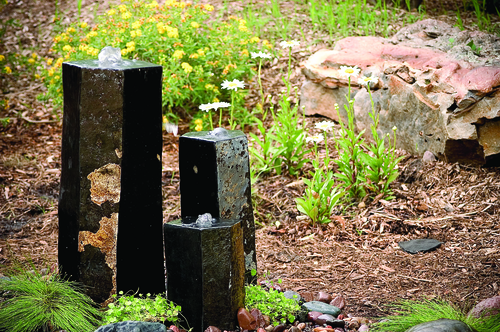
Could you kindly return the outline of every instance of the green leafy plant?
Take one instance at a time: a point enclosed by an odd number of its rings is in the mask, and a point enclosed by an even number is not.
[[[82,288],[77,283],[66,280],[55,273],[44,275],[35,270],[33,274],[22,269],[4,279],[0,279],[0,298],[5,299],[0,304],[0,330],[12,332],[27,332],[65,330],[69,332],[92,332],[99,326],[101,314],[91,299],[82,293]]]
[[[96,18],[96,24],[92,27],[83,22],[74,22],[63,32],[55,36],[52,48],[53,56],[49,58],[41,72],[48,89],[46,99],[52,99],[55,106],[62,105],[61,74],[62,62],[75,60],[96,59],[100,50],[107,45],[120,48],[124,59],[136,59],[162,65],[164,69],[163,86],[163,107],[173,112],[175,107],[179,107],[196,109],[199,104],[217,102],[219,98],[229,99],[229,93],[218,89],[223,80],[239,79],[253,76],[252,63],[248,61],[251,51],[271,46],[267,41],[262,41],[248,30],[245,20],[231,15],[227,20],[209,20],[214,7],[208,4],[193,4],[181,1],[169,0],[160,6],[156,1],[148,2],[126,1],[118,6],[111,6],[110,10]],[[235,98],[236,103],[243,104],[243,98]]]
[[[473,40],[470,41],[470,42],[466,44],[466,45],[470,47],[474,54],[479,56],[482,48],[479,46],[475,45]]]
[[[119,291],[120,296],[113,295],[115,302],[109,304],[107,309],[104,314],[104,324],[108,324],[122,321],[131,320],[157,322],[162,322],[167,321],[173,324],[179,324],[181,307],[168,300],[163,296],[157,295],[153,298],[149,293],[144,297],[140,293],[138,298],[133,295],[124,295],[122,291]]]
[[[471,315],[469,316],[463,313],[453,305],[441,299],[434,300],[426,299],[416,301],[405,300],[395,304],[391,305],[391,310],[398,315],[384,317],[382,321],[373,325],[374,331],[387,332],[403,332],[415,325],[444,318],[462,321],[479,332],[496,332],[500,331],[500,314],[494,315],[484,315],[480,318],[476,318]]]
[[[268,315],[273,325],[283,324],[287,322],[293,323],[295,320],[295,315],[300,311],[300,307],[295,300],[286,298],[282,293],[270,288],[268,292],[260,286],[254,285],[247,285],[245,288],[245,305],[247,309],[255,308],[260,310],[263,315]]]
[[[303,197],[296,199],[297,209],[309,217],[314,225],[316,223],[329,223],[331,215],[335,207],[339,204],[344,192],[338,190],[340,186],[335,186],[335,182],[334,171],[330,169],[330,159],[328,147],[327,131],[333,127],[333,122],[324,121],[317,124],[315,127],[323,129],[323,136],[319,135],[308,137],[308,140],[314,142],[314,153],[316,157],[313,161],[314,172],[310,172],[312,179],[303,178],[306,188]],[[318,148],[317,143],[322,140],[324,140],[326,151],[323,168],[320,166],[319,159]]]

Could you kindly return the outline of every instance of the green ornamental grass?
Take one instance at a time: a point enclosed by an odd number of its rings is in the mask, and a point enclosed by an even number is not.
[[[383,332],[403,332],[410,328],[419,324],[444,318],[462,321],[479,332],[500,332],[500,314],[489,316],[485,315],[479,318],[468,316],[449,303],[441,299],[433,300],[425,299],[418,301],[412,301],[406,300],[396,304],[392,305],[391,311],[396,313],[397,315],[385,317],[380,323],[375,324],[374,331]]]
[[[91,299],[81,292],[81,288],[77,283],[65,280],[56,274],[52,275],[42,276],[39,272],[31,273],[25,271],[5,279],[0,279],[0,317],[0,330],[12,332],[25,332],[65,330],[69,332],[92,332],[99,326],[101,314]]]

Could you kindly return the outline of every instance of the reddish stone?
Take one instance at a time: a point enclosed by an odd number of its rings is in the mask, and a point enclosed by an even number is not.
[[[258,327],[257,332],[268,332],[263,328],[259,328]]]
[[[265,321],[265,325],[266,327],[270,325],[270,317],[267,315],[263,315],[264,321]]]
[[[180,329],[176,326],[174,325],[172,325],[168,328],[174,332],[180,332]]]
[[[317,300],[321,302],[328,303],[331,301],[332,301],[332,296],[326,292],[320,291],[317,296]]]
[[[257,325],[258,328],[263,328],[267,326],[266,323],[266,322],[260,310],[253,308],[252,310],[251,308],[250,314],[255,318]]]
[[[346,305],[345,299],[341,296],[343,295],[338,295],[332,300],[331,301],[329,304],[335,306],[340,309],[343,310],[343,309]]]
[[[496,296],[484,300],[480,302],[473,308],[469,314],[469,316],[472,315],[477,318],[481,317],[481,315],[487,316],[499,314],[500,312],[500,296]]]
[[[308,313],[307,318],[308,321],[315,322],[318,317],[322,315],[322,313],[320,312],[312,311]]]
[[[220,332],[222,331],[218,328],[214,326],[210,326],[204,331],[207,332]]]
[[[275,328],[274,326],[273,332],[284,332],[285,328],[286,328],[285,325],[281,324],[279,326],[278,324]]]
[[[304,291],[299,293],[304,300],[305,302],[309,302],[314,300],[314,297],[312,293],[307,291]]]
[[[242,330],[255,330],[257,326],[257,323],[254,317],[245,308],[241,308],[238,310],[237,317],[239,325]]]

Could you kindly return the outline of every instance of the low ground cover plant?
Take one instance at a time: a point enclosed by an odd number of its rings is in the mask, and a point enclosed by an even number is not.
[[[245,288],[245,305],[247,309],[257,308],[264,315],[269,316],[272,325],[284,324],[288,321],[292,324],[295,320],[295,315],[301,310],[296,300],[286,298],[282,293],[271,288],[268,291],[260,286],[256,285],[247,285]]]
[[[115,293],[113,296],[115,302],[109,304],[107,309],[104,314],[103,325],[129,320],[155,322],[168,322],[171,324],[177,325],[180,321],[180,317],[181,307],[166,299],[165,296],[157,295],[153,297],[149,293],[144,296],[138,293],[138,297],[131,295],[127,295],[120,291],[118,297]]]
[[[478,318],[465,314],[455,306],[442,299],[424,299],[416,301],[405,300],[395,304],[391,305],[391,311],[398,315],[384,317],[381,322],[374,325],[374,331],[385,332],[403,332],[412,327],[419,324],[440,319],[442,318],[462,321],[479,332],[496,332],[500,331],[500,314],[494,315],[484,315]]]

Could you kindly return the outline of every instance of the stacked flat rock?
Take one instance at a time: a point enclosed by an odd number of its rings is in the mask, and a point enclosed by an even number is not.
[[[351,76],[351,96],[354,100],[355,125],[359,131],[365,129],[368,135],[372,121],[369,115],[371,105],[369,92],[357,81],[361,76],[376,77],[378,81],[370,85],[375,108],[380,114],[379,132],[392,134],[392,127],[397,126],[397,146],[417,156],[429,151],[450,162],[458,162],[475,165],[498,164],[500,160],[500,142],[497,138],[500,130],[500,52],[500,38],[480,32],[462,31],[443,22],[428,19],[403,28],[391,39],[375,37],[350,37],[338,41],[333,50],[321,49],[302,64],[302,71],[307,79],[302,87],[300,104],[308,115],[319,114],[338,121],[338,116],[333,104],[339,104],[340,117],[346,120],[345,106],[349,82],[348,78],[342,75],[340,66],[357,66],[361,71],[359,76]]]

